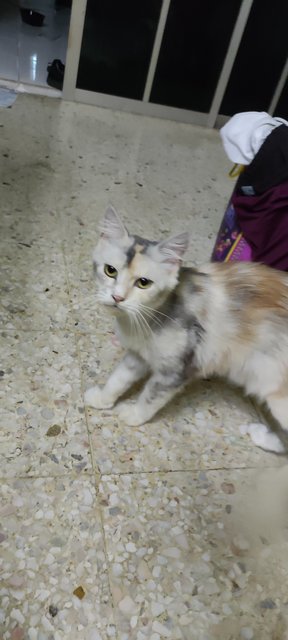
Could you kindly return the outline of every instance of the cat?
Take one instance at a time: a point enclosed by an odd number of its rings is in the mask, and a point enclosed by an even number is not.
[[[138,381],[147,378],[143,389],[135,403],[126,402],[119,404],[118,413],[120,419],[130,426],[138,426],[148,421],[193,379],[221,376],[244,388],[247,394],[252,394],[261,402],[265,401],[281,428],[288,430],[288,274],[257,263],[208,263],[199,269],[184,267],[181,262],[188,245],[188,233],[183,233],[164,241],[150,241],[136,235],[130,235],[114,209],[109,206],[100,228],[100,237],[93,255],[94,269],[98,286],[98,300],[116,315],[116,335],[127,352],[103,388],[98,386],[88,389],[85,394],[85,404],[98,409],[112,408],[118,399]],[[250,430],[253,440],[261,447],[283,453],[284,447],[280,439],[264,425],[256,424]]]

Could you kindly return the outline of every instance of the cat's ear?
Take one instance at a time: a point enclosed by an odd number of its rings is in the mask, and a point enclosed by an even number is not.
[[[105,212],[104,218],[103,219],[99,226],[101,237],[108,239],[115,240],[120,240],[128,237],[128,233],[124,225],[120,219],[115,209],[110,204]]]
[[[167,240],[162,241],[157,245],[158,251],[160,255],[161,261],[167,263],[176,265],[181,263],[182,257],[186,251],[188,247],[189,241],[189,236],[187,232],[184,232]]]

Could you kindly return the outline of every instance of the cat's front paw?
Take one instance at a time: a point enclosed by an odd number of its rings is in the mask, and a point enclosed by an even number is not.
[[[141,412],[137,406],[137,404],[121,403],[117,409],[118,417],[122,423],[123,422],[129,426],[139,426],[145,423],[146,420]]]
[[[96,386],[87,390],[84,394],[84,401],[85,405],[98,409],[108,409],[113,407],[114,403],[105,396],[104,390],[100,387]]]

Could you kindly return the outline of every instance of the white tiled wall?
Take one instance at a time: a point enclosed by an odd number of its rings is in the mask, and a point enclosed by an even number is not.
[[[43,27],[36,27],[23,23],[19,8],[13,0],[1,0],[0,7],[0,79],[4,79],[38,85],[46,85],[47,75],[47,65],[55,58],[59,58],[65,65],[67,43],[70,15],[70,9],[62,7],[56,10],[54,0],[34,0],[20,1],[20,6],[37,10],[45,15]]]

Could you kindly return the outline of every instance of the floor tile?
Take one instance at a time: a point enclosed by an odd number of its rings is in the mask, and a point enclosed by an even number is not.
[[[132,428],[118,423],[117,418],[107,412],[103,412],[97,415],[89,410],[88,415],[89,430],[91,435],[91,444],[95,460],[102,473],[152,471],[169,471],[201,469],[220,469],[258,467],[281,464],[281,458],[274,454],[257,449],[248,436],[220,433],[215,433],[212,428],[209,434],[180,415],[177,420],[159,419],[137,428]]]
[[[91,462],[89,441],[81,393],[80,376],[77,359],[77,354],[73,336],[68,333],[38,332],[15,333],[11,331],[2,331],[1,340],[1,374],[0,385],[2,413],[1,454],[2,459],[1,472],[3,476],[18,476],[29,475],[34,476],[61,475],[73,470],[75,474],[91,471]]]
[[[57,245],[62,238],[61,229],[56,210],[46,210],[40,214],[38,210],[34,210],[27,202],[26,207],[22,200],[22,205],[13,207],[2,208],[1,214],[0,227],[1,241],[15,243],[19,243],[19,246],[31,245],[39,243],[42,244],[42,250],[46,249],[46,254],[49,245]]]
[[[60,244],[49,246],[48,242],[43,244],[15,242],[10,244],[4,242],[0,243],[1,260],[1,303],[0,322],[3,327],[20,330],[40,330],[58,327],[62,328],[72,322],[70,311],[65,266]]]
[[[115,635],[115,630],[103,540],[100,514],[96,502],[94,482],[92,478],[45,478],[5,481],[1,487],[1,529],[0,538],[3,557],[1,584],[1,628],[3,640],[28,639],[59,640],[78,637],[82,640],[104,640]]]
[[[242,506],[242,522],[239,518],[241,501],[251,493],[255,477],[246,471],[231,470],[224,472],[123,475],[119,477],[103,477],[100,491],[108,556],[111,569],[112,591],[117,617],[120,640],[137,640],[167,638],[175,640],[211,640],[215,638],[225,640],[247,637],[271,640],[278,625],[280,612],[287,608],[285,587],[279,584],[279,549],[276,543],[259,537],[259,531],[247,525],[248,508]],[[287,533],[279,544],[282,552],[287,553]],[[283,578],[287,575],[288,567],[286,560],[282,564]],[[246,627],[251,630],[252,635],[244,636]]]

